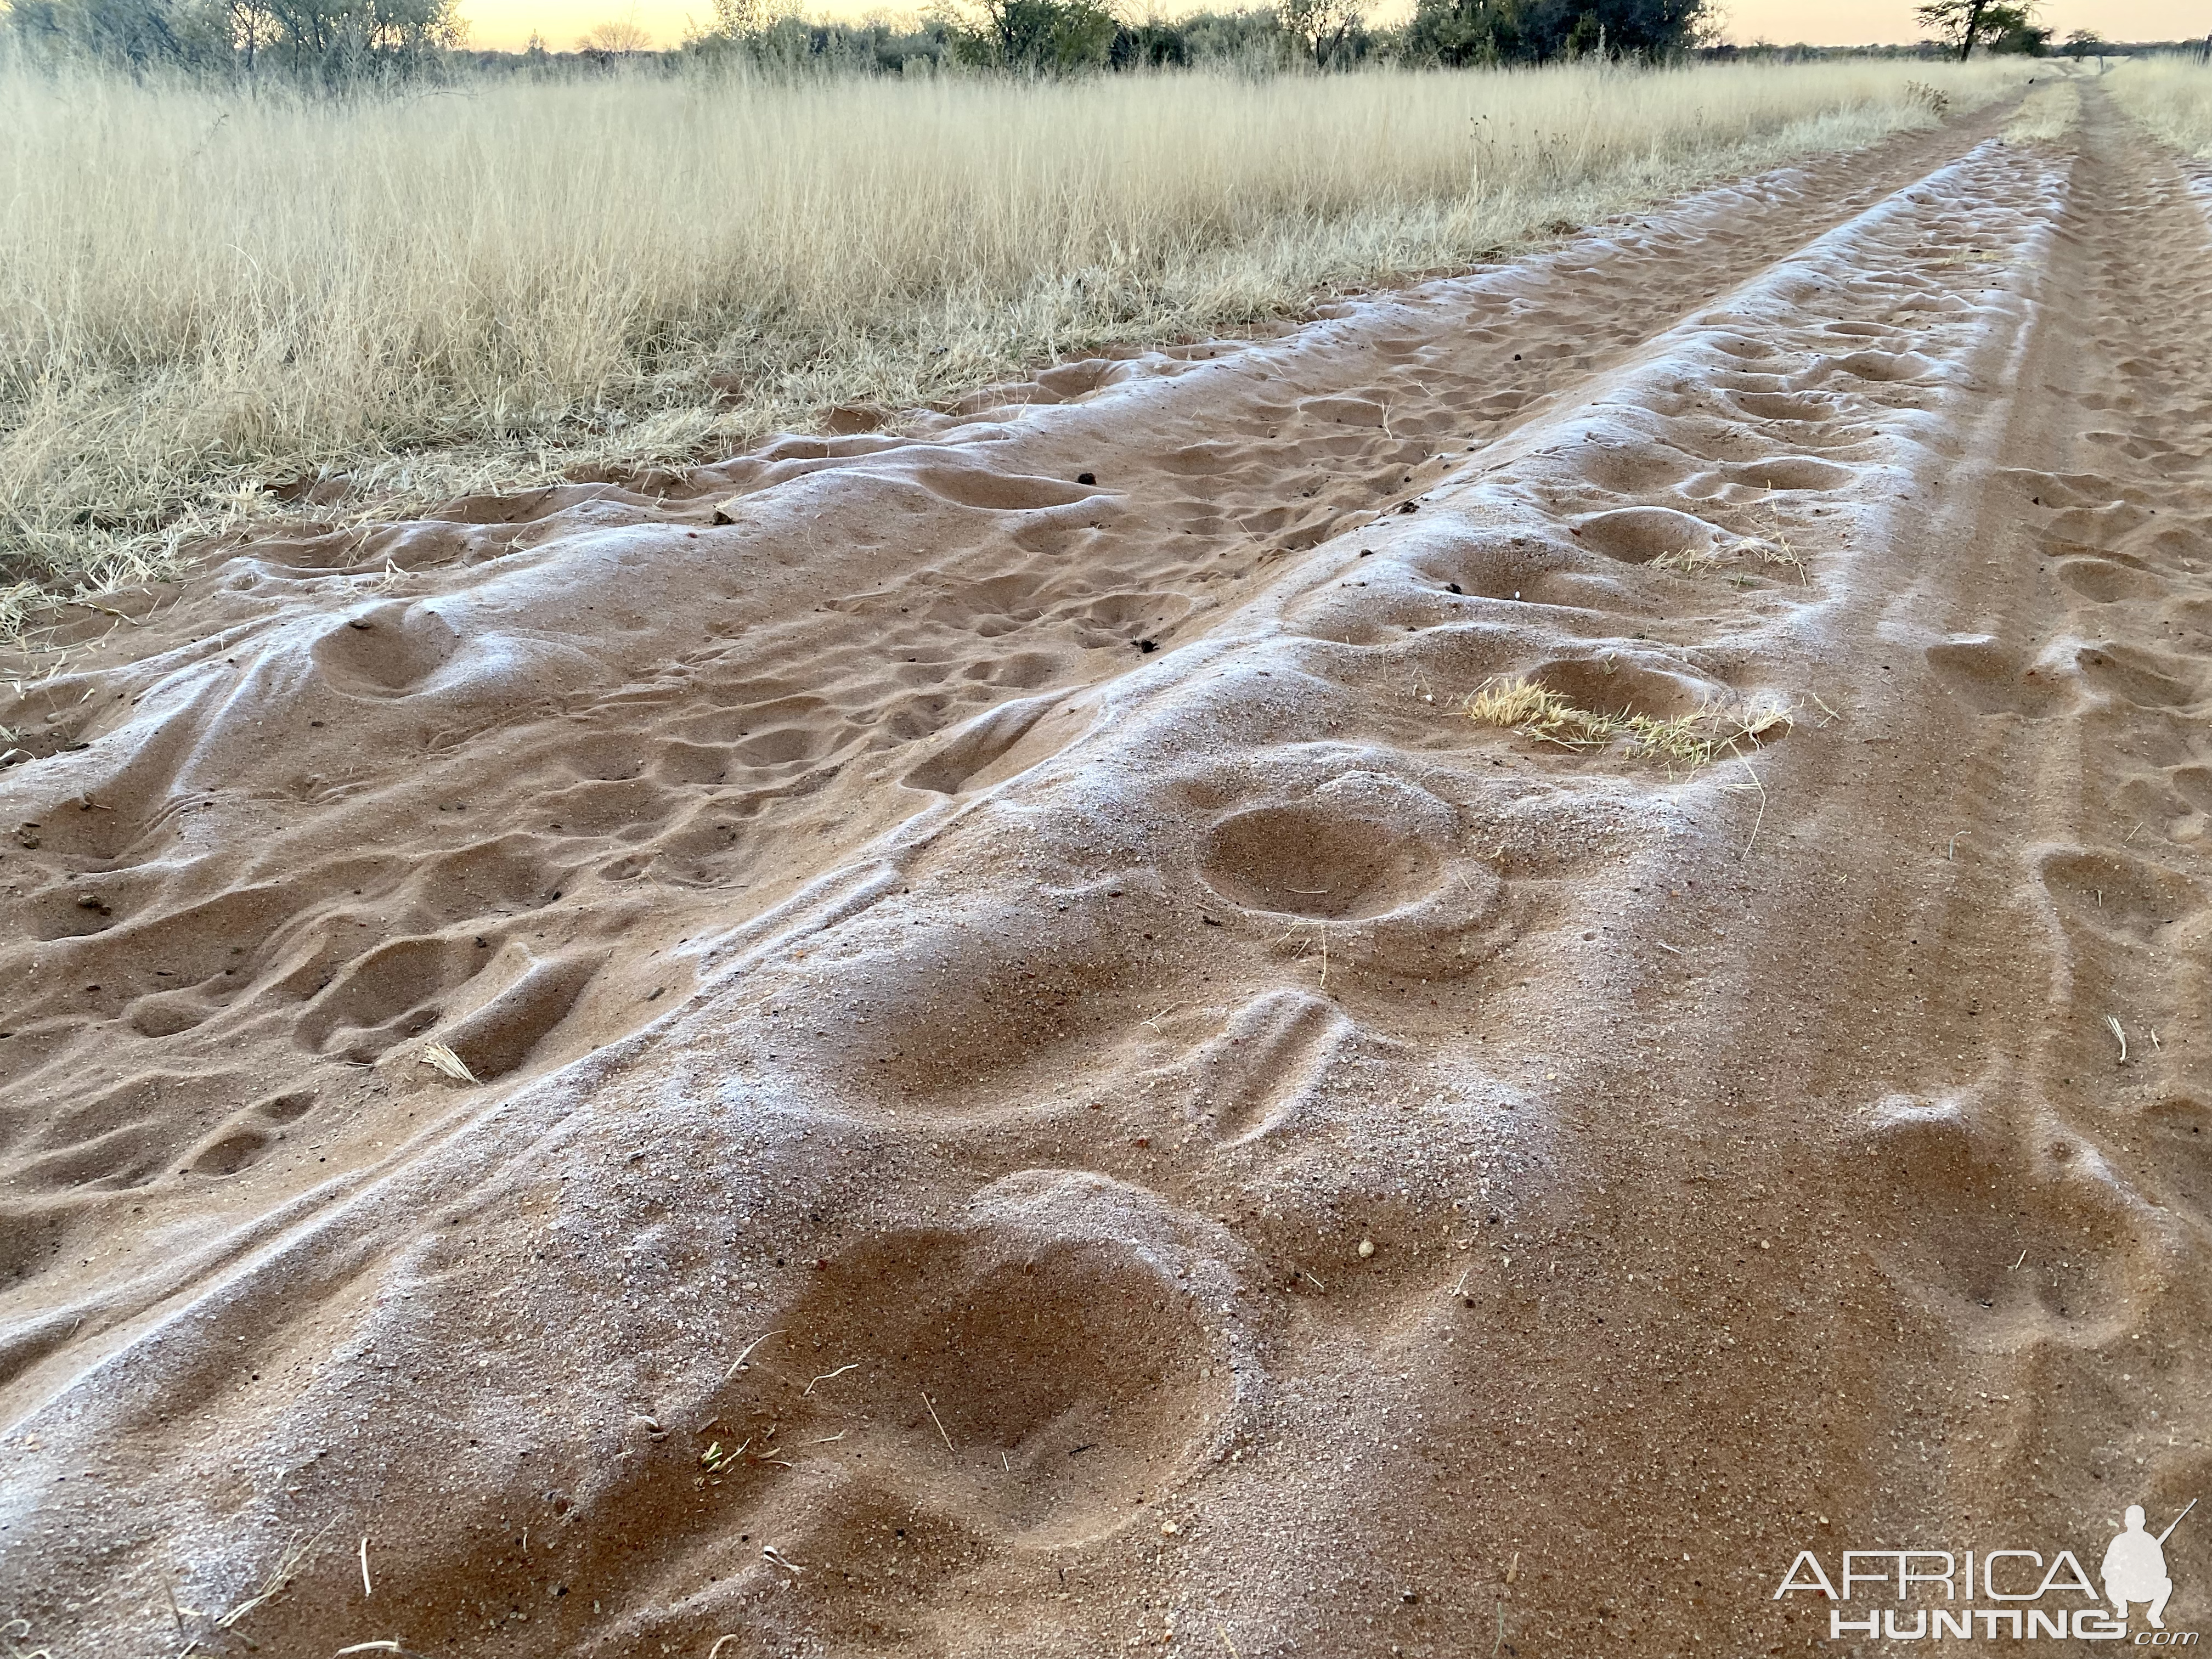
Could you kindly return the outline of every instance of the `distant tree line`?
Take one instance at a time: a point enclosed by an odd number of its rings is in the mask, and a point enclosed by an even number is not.
[[[1713,0],[1416,0],[1411,20],[1390,28],[1370,26],[1364,0],[1278,0],[1270,7],[1133,21],[1115,0],[938,0],[916,26],[835,22],[798,16],[788,0],[712,0],[712,20],[675,48],[654,52],[633,13],[596,26],[568,52],[556,52],[535,38],[522,54],[467,52],[455,0],[0,0],[0,38],[33,55],[88,58],[130,67],[275,75],[329,84],[467,67],[487,72],[574,73],[623,61],[666,68],[741,61],[775,70],[902,74],[966,70],[1054,75],[1229,64],[1249,70],[1340,69],[1382,61],[1444,67],[1531,64],[1578,59],[1662,63],[1688,58],[1832,57],[1819,48],[1716,46]],[[2047,52],[2051,32],[2034,22],[2034,0],[1929,0],[1917,12],[1930,39],[1905,55]],[[2066,51],[2114,50],[2079,30]]]
[[[940,0],[915,33],[763,15],[764,0],[715,0],[714,26],[687,44],[689,51],[707,54],[743,52],[765,58],[863,58],[901,70],[919,58],[944,64],[1040,73],[1185,66],[1218,62],[1336,69],[1381,59],[1448,65],[1534,64],[1591,56],[1657,62],[1681,58],[1700,45],[1709,0],[1418,0],[1412,21],[1395,28],[1370,28],[1363,0],[1279,0],[1271,8],[1130,21],[1106,0]]]
[[[465,40],[455,0],[0,0],[0,34],[32,56],[87,58],[141,70],[156,67],[253,73],[264,70],[331,82],[374,72],[409,72],[434,64]]]
[[[31,56],[83,58],[124,66],[280,75],[335,82],[365,75],[412,74],[458,62],[527,70],[646,58],[664,63],[743,57],[765,64],[898,73],[957,68],[1060,74],[1234,62],[1249,66],[1341,68],[1382,58],[1440,64],[1534,64],[1583,57],[1659,61],[1681,57],[1698,45],[1708,0],[1419,0],[1410,24],[1384,30],[1369,27],[1364,0],[1277,0],[1273,7],[1133,21],[1110,0],[939,0],[915,28],[806,20],[785,9],[788,0],[714,0],[713,21],[672,52],[653,52],[633,15],[594,26],[572,54],[554,52],[536,39],[523,54],[468,53],[455,0],[0,0],[0,37]]]

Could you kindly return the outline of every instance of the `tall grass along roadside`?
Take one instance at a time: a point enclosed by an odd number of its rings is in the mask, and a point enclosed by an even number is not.
[[[1930,122],[1937,93],[1973,105],[2017,82],[2013,67],[1869,62],[1645,71],[1605,68],[1247,79],[1190,74],[1053,82],[995,79],[520,82],[349,101],[0,70],[0,575],[94,589],[154,574],[185,536],[272,508],[269,489],[309,474],[345,475],[348,510],[390,510],[465,489],[527,484],[568,468],[691,456],[856,400],[902,408],[957,393],[1049,355],[1201,333],[1292,312],[1321,290],[1465,264],[1562,222],[1582,222],[1717,178]]]
[[[2120,104],[2153,133],[2197,160],[2212,160],[2212,68],[2194,58],[2175,57],[2123,63],[2101,82]]]

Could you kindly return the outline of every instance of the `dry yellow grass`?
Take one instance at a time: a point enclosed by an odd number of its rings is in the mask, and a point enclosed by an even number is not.
[[[1644,72],[1584,67],[1513,73],[1378,73],[1260,81],[1182,74],[1061,82],[640,79],[475,84],[421,96],[334,101],[0,70],[0,573],[94,590],[144,574],[183,534],[268,509],[267,488],[322,469],[350,478],[349,511],[538,480],[570,465],[690,456],[858,399],[896,408],[948,396],[1053,354],[1214,331],[1295,310],[1319,290],[1462,264],[1527,238],[1808,151],[1853,145],[1929,120],[1928,78],[1969,106],[2017,84],[2014,66],[1864,63]]]
[[[1708,706],[1668,719],[1636,712],[1603,714],[1578,708],[1561,694],[1524,678],[1510,677],[1487,681],[1468,699],[1463,709],[1468,719],[1571,749],[1603,749],[1620,742],[1630,756],[1650,757],[1692,772],[1718,758],[1736,754],[1793,724],[1790,711],[1765,703],[1735,712]]]
[[[2002,135],[2007,142],[2015,143],[2049,143],[2061,139],[2078,121],[2081,112],[2079,72],[2072,65],[2039,65],[2038,84],[2028,90],[2017,113],[2007,125]]]
[[[417,1052],[416,1059],[453,1080],[471,1085],[479,1081],[463,1059],[449,1046],[442,1042],[431,1042]]]
[[[1767,534],[1739,538],[1729,543],[1714,542],[1656,556],[1649,561],[1649,568],[1669,570],[1686,575],[1700,574],[1731,562],[1746,562],[1787,569],[1799,584],[1810,580],[1803,560],[1778,522]]]
[[[2127,61],[2116,66],[2101,82],[2120,104],[2158,137],[2197,159],[2212,159],[2212,67],[2182,57]]]

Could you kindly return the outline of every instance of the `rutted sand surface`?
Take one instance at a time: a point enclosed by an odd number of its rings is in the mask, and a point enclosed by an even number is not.
[[[590,486],[398,528],[241,546],[173,607],[101,644],[0,715],[42,757],[0,774],[11,993],[0,1048],[6,1484],[0,1596],[54,1652],[325,1651],[373,1640],[453,1654],[967,1653],[1091,1654],[1139,1644],[1291,1654],[1777,1651],[1826,1636],[1825,1607],[1767,1600],[1794,1551],[2033,1522],[2087,1535],[2126,1501],[2174,1508],[2203,1478],[2205,1121],[2204,460],[2212,235],[2185,181],[2090,90],[2081,133],[2036,149],[1962,126],[1711,194],[1518,264],[1374,301],[1267,346],[1063,366],[921,434],[793,441],[647,495]],[[1755,752],[1688,777],[1473,726],[1457,705],[1508,673],[1609,713],[1790,708]],[[416,1059],[436,1040],[483,1081],[453,1084]],[[223,1629],[296,1547],[295,1581]]]

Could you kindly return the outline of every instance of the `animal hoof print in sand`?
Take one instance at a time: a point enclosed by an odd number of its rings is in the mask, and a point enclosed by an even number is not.
[[[2099,1153],[2065,1131],[2047,1133],[2037,1146],[2006,1132],[1988,1101],[1966,1094],[1934,1097],[1898,1094],[1878,1100],[1841,1151],[1846,1176],[1870,1193],[1867,1232],[1889,1265],[1927,1305],[1961,1322],[1970,1341],[1992,1350],[2027,1347],[2053,1339],[2067,1343],[2102,1340],[2158,1299],[2164,1243],[2142,1224],[2142,1206]]]
[[[1285,988],[1268,992],[1240,1010],[1196,1057],[1194,1093],[1196,1110],[1222,1139],[1239,1144],[1285,1131],[1317,1115],[1322,1076],[1357,1030],[1352,1020],[1329,1001],[1304,992]]]
[[[357,696],[380,698],[404,696],[419,687],[448,661],[459,648],[459,636],[447,622],[425,605],[393,605],[359,614],[325,633],[313,647],[313,656],[324,676],[336,690]]]
[[[994,764],[1018,745],[1060,700],[1057,691],[999,705],[960,729],[943,746],[909,769],[900,781],[907,787],[948,795],[963,792],[992,771]]]
[[[1641,565],[1657,558],[1701,552],[1712,546],[1718,532],[1703,519],[1669,508],[1656,507],[1631,507],[1598,514],[1583,520],[1572,527],[1578,544],[1620,562]]]
[[[1528,674],[1528,680],[1588,714],[1620,719],[1642,716],[1658,720],[1677,720],[1731,701],[1729,688],[1666,667],[1650,666],[1609,653],[1604,656],[1562,658],[1546,664]]]
[[[1424,978],[1464,971],[1492,949],[1489,924],[1501,909],[1502,884],[1488,864],[1455,854],[1456,812],[1444,801],[1417,785],[1372,770],[1343,772],[1305,798],[1253,805],[1219,819],[1202,835],[1197,850],[1197,877],[1206,888],[1233,906],[1279,950],[1301,958],[1320,951],[1349,967]]]
[[[1908,382],[1923,378],[1936,368],[1930,359],[1912,351],[1893,353],[1873,350],[1855,352],[1831,360],[1830,366],[1838,372],[1866,381],[1886,384]]]
[[[1164,1490],[1235,1430],[1237,1342],[1201,1310],[1234,1300],[1232,1273],[1192,1225],[1151,1191],[1092,1174],[1044,1170],[1010,1176],[978,1194],[973,1227],[893,1233],[873,1241],[777,1321],[789,1334],[744,1384],[781,1413],[791,1444],[820,1443],[810,1462],[819,1474],[867,1488],[913,1514],[917,1505],[992,1543],[1062,1548],[1116,1533],[1144,1516],[1143,1501]]]
[[[1200,853],[1200,878],[1216,894],[1244,909],[1328,921],[1367,920],[1407,908],[1432,893],[1444,880],[1441,848],[1420,828],[1328,796],[1326,788],[1311,801],[1263,806],[1237,813],[1213,826]]]
[[[1927,660],[1945,688],[1979,714],[2017,714],[2032,720],[2050,715],[2067,695],[2069,677],[2048,662],[2027,663],[1992,635],[1961,635],[1928,648]]]
[[[2155,576],[2113,561],[2091,557],[2078,557],[2067,560],[2055,568],[2059,579],[2072,591],[2098,604],[2111,604],[2130,599],[2163,598],[2170,586]]]

